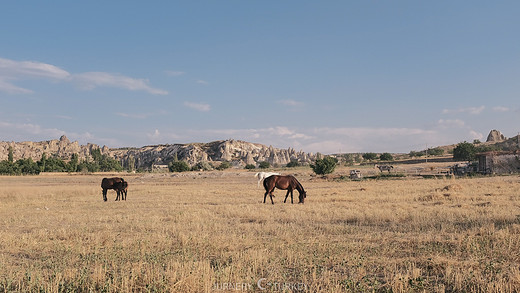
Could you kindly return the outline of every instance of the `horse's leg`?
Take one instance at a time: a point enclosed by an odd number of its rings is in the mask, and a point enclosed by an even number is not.
[[[291,196],[291,204],[293,204],[293,190],[292,189],[290,190]]]
[[[126,202],[127,193],[126,189],[124,192],[123,190],[124,199]]]
[[[103,200],[106,201],[107,201],[107,189],[103,189],[102,193],[103,195]]]
[[[289,195],[290,191],[291,190],[288,190],[285,197],[284,203],[286,203],[286,201]]]
[[[269,193],[272,204],[274,205],[273,197],[274,197],[273,193],[275,189],[275,187],[273,187]]]
[[[116,190],[117,195],[115,201],[118,201],[120,198],[120,191],[118,190]]]

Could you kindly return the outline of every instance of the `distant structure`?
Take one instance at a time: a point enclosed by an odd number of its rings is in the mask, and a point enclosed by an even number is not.
[[[490,152],[481,153],[477,154],[478,162],[478,172],[485,174],[507,174],[516,173],[520,172],[520,151],[494,151]]]

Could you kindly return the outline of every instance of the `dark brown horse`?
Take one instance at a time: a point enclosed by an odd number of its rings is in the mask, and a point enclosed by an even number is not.
[[[112,177],[114,178],[103,178],[102,181],[101,186],[103,190],[103,200],[107,202],[107,190],[110,189],[114,189],[117,193],[116,201],[118,201],[121,197],[121,200],[126,200],[128,184],[129,183],[122,178],[116,177]]]
[[[273,199],[274,195],[273,194],[274,189],[276,188],[288,191],[287,192],[284,202],[285,203],[287,199],[289,194],[291,195],[291,203],[293,203],[293,190],[298,190],[299,194],[299,203],[303,204],[306,197],[306,193],[303,187],[294,176],[290,175],[283,176],[279,175],[273,175],[264,179],[263,185],[266,191],[264,195],[264,204],[266,201],[266,196],[269,194],[272,204],[274,204]]]

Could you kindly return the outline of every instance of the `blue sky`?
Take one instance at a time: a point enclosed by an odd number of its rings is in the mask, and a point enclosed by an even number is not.
[[[520,2],[516,1],[82,1],[4,1],[0,10],[0,141],[36,141],[56,139],[64,135],[83,144],[89,142],[112,147],[139,147],[144,145],[203,142],[232,138],[284,148],[325,153],[350,152],[404,152],[477,139],[484,141],[490,129],[498,129],[508,137],[517,135],[520,129]]]

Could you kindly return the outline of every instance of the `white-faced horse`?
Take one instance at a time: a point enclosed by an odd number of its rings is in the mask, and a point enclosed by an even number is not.
[[[258,180],[257,187],[259,187],[261,181],[270,176],[275,175],[281,175],[280,173],[270,172],[259,172],[255,174],[255,178],[259,179]]]

